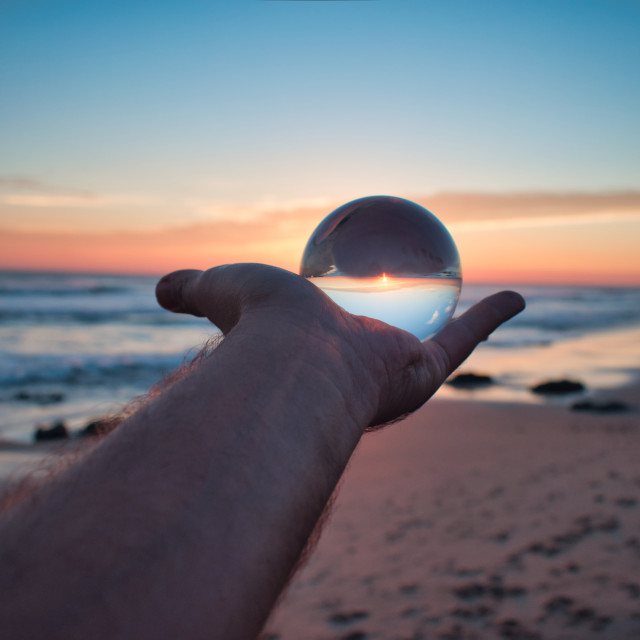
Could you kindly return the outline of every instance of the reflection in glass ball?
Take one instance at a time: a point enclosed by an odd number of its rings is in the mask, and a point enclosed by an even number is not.
[[[336,209],[321,222],[309,239],[303,254],[300,273],[318,286],[338,304],[351,313],[375,318],[408,331],[423,340],[435,334],[452,316],[459,297],[462,280],[459,255],[453,239],[442,223],[426,209],[408,200],[386,196],[373,196],[354,200]]]

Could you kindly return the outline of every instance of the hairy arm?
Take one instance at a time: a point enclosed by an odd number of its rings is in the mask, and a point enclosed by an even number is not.
[[[513,293],[495,297],[441,333],[436,341],[423,344],[408,334],[367,319],[353,317],[339,309],[309,283],[285,271],[254,265],[236,265],[204,272],[177,272],[159,284],[158,298],[165,308],[210,317],[227,335],[219,347],[188,374],[122,424],[85,457],[5,513],[0,521],[0,593],[0,636],[15,638],[205,638],[246,639],[256,637],[292,570],[364,430],[414,410],[426,400],[479,341],[523,306]]]

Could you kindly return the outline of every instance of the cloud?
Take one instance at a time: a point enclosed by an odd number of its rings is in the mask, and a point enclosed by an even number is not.
[[[219,218],[160,225],[146,229],[126,227],[122,216],[121,228],[92,229],[82,225],[53,227],[44,225],[18,228],[12,221],[5,222],[0,230],[0,267],[144,272],[159,273],[183,267],[205,268],[215,264],[243,261],[263,262],[296,271],[306,242],[318,223],[341,202],[313,201],[288,202],[288,207],[274,200],[259,203],[254,207],[216,205],[215,213]],[[502,231],[523,231],[518,247],[524,247],[533,230],[539,229],[542,238],[549,238],[544,229],[555,227],[564,234],[572,229],[584,230],[581,250],[588,254],[593,248],[587,244],[594,233],[587,234],[587,225],[602,224],[602,232],[613,238],[612,231],[627,223],[640,221],[640,193],[636,192],[590,194],[437,194],[432,197],[411,197],[434,212],[452,231],[465,250],[465,266],[474,271],[475,231],[489,230],[499,240]],[[509,260],[499,260],[496,252],[507,250],[498,246],[481,260],[505,265]],[[95,206],[102,206],[100,219],[111,218],[107,201],[96,196]],[[48,216],[57,225],[64,196],[76,203],[72,195],[60,195],[56,216]],[[538,246],[534,254],[525,252],[530,260],[541,252]],[[79,220],[85,217],[83,209],[75,209]],[[172,218],[177,221],[182,217],[179,212]],[[129,217],[136,221],[134,211]]]
[[[61,194],[79,196],[90,197],[94,194],[88,191],[78,189],[57,187],[35,178],[28,176],[0,176],[0,190],[5,191],[22,193],[26,192],[31,193]]]
[[[640,192],[634,191],[595,193],[489,193],[469,192],[461,193],[437,193],[429,196],[421,195],[394,194],[417,202],[433,213],[447,225],[463,223],[491,225],[501,223],[528,226],[532,224],[550,225],[577,222],[597,222],[633,219],[640,214]],[[330,212],[344,203],[325,198],[312,198],[280,201],[273,197],[267,197],[260,201],[246,206],[218,204],[206,206],[201,202],[199,208],[201,219],[206,220],[208,210],[210,221],[214,215],[219,220],[251,224],[260,220],[277,222],[281,225],[294,222],[302,224],[306,221],[313,221],[317,224]]]
[[[110,194],[106,195],[87,193],[53,193],[49,194],[0,194],[0,204],[11,206],[42,208],[101,208],[115,206],[148,204],[152,201],[145,196]]]
[[[412,198],[430,210],[446,224],[464,221],[484,221],[548,219],[562,219],[586,218],[602,215],[618,215],[637,214],[640,210],[640,191],[614,191],[591,193],[580,192],[568,193],[535,192],[525,193],[442,193],[426,197],[420,196]]]
[[[0,268],[119,271],[159,273],[183,267],[203,268],[229,262],[262,262],[293,270],[297,269],[306,240],[317,223],[316,216],[297,210],[293,212],[276,213],[249,220],[227,220],[202,222],[149,230],[129,230],[94,232],[79,229],[60,231],[0,228]]]
[[[88,194],[75,195],[67,194],[5,194],[0,196],[0,203],[11,206],[27,207],[46,208],[68,207],[69,208],[105,205],[104,199]]]
[[[50,191],[51,189],[48,185],[36,179],[22,176],[0,176],[0,189],[7,189],[25,191]]]
[[[522,217],[502,218],[460,221],[451,223],[447,226],[453,231],[482,231],[516,229],[528,229],[544,227],[557,227],[577,225],[640,221],[640,210],[636,211],[609,211],[578,213],[571,215],[559,215],[555,216],[545,215]]]
[[[638,282],[636,231],[640,220],[640,194],[523,195],[521,202],[516,195],[456,194],[415,199],[428,206],[452,229],[462,255],[465,278],[497,281],[507,275],[513,281],[553,280],[563,276],[567,281],[633,283]],[[275,203],[258,214],[241,216],[236,219],[203,220],[151,229],[90,231],[79,227],[74,230],[16,229],[6,225],[0,231],[0,268],[153,273],[158,274],[181,268],[203,268],[231,262],[263,262],[296,271],[306,242],[319,221],[339,202],[326,205],[310,202],[305,206],[281,208]],[[571,265],[560,268],[567,259],[566,246],[571,246]],[[477,230],[490,230],[479,239]]]
[[[4,225],[15,229],[82,230],[101,232],[109,230],[174,228],[176,219],[185,224],[209,223],[215,226],[221,221],[228,225],[245,224],[250,232],[254,223],[275,224],[280,228],[317,223],[342,202],[326,197],[285,200],[269,194],[252,203],[227,202],[196,196],[181,198],[153,195],[96,193],[78,189],[54,187],[31,177],[0,177],[0,215],[4,217]],[[616,216],[635,215],[640,209],[640,192],[633,191],[598,193],[438,193],[431,195],[393,194],[411,199],[423,205],[449,226],[464,222],[491,226],[507,219],[512,226],[520,219],[522,225],[532,225],[534,219],[545,225],[570,223],[573,219],[594,220],[603,215]],[[55,217],[48,215],[48,209],[56,210]]]
[[[129,194],[103,194],[87,190],[54,186],[34,178],[25,176],[0,176],[0,192],[0,205],[29,208],[101,208],[113,206],[122,206],[154,203],[157,199],[144,196]]]
[[[118,228],[149,227],[157,225],[158,217],[157,212],[162,203],[159,198],[136,194],[102,193],[76,188],[55,186],[35,178],[24,176],[0,176],[0,227],[28,232],[47,231],[51,233],[82,230],[100,232]]]

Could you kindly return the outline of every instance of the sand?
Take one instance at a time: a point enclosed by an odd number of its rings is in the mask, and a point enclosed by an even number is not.
[[[552,406],[435,399],[403,422],[365,436],[345,474],[334,509],[314,554],[294,579],[264,631],[265,640],[364,640],[508,638],[517,639],[640,639],[640,410],[637,405],[640,389],[636,386],[607,396],[633,403],[632,411],[608,415],[572,412],[562,404]],[[20,446],[0,444],[0,482],[51,456],[51,445]]]
[[[331,518],[310,561],[295,578],[266,628],[265,638],[282,640],[467,639],[477,638],[560,639],[585,638],[640,639],[640,414],[637,410],[608,416],[574,413],[565,407],[434,400],[405,421],[364,438],[346,474]],[[639,398],[637,388],[618,393],[617,398]]]

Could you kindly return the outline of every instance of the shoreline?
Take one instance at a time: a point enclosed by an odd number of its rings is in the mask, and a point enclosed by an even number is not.
[[[514,402],[529,404],[564,403],[583,398],[613,396],[621,389],[640,382],[640,327],[629,327],[621,329],[600,330],[544,345],[506,347],[493,343],[491,336],[487,343],[479,346],[452,376],[469,373],[491,376],[492,384],[476,387],[454,388],[448,384],[443,385],[434,397],[439,399]],[[99,389],[94,396],[80,395],[76,396],[54,381],[33,388],[16,386],[12,393],[32,395],[36,401],[30,404],[12,402],[5,406],[9,416],[17,409],[22,416],[0,426],[0,440],[6,439],[28,444],[38,422],[44,425],[62,421],[73,430],[80,429],[90,422],[120,410],[135,398],[146,393],[147,386],[132,391],[128,382],[109,390]],[[540,396],[530,391],[533,386],[543,382],[565,379],[576,380],[587,388],[581,393],[553,398]],[[57,396],[65,398],[61,403],[43,404],[37,401],[39,397]]]
[[[582,394],[568,395],[564,400],[573,400],[582,396],[593,395],[599,398],[625,392],[621,390],[640,383],[640,326],[594,332],[542,346],[514,347],[504,348],[492,345],[490,337],[487,345],[478,347],[455,373],[470,373],[490,375],[496,384],[478,389],[453,389],[446,384],[437,392],[436,397],[449,399],[509,402],[513,401],[527,404],[543,404],[550,401],[531,392],[531,387],[542,382],[567,379],[581,382],[586,388]],[[563,398],[559,396],[556,401],[562,402]]]
[[[445,383],[418,412],[424,412],[425,408],[439,403],[468,405],[473,415],[473,405],[493,405],[497,407],[510,407],[514,411],[528,407],[558,409],[573,415],[578,414],[570,409],[572,404],[582,401],[591,402],[595,405],[610,402],[617,402],[624,406],[620,416],[638,415],[640,408],[640,368],[622,369],[620,355],[630,364],[640,362],[640,328],[620,332],[611,332],[601,335],[599,341],[586,336],[552,346],[546,351],[530,348],[501,350],[481,347],[451,376],[450,380],[460,373],[489,374],[493,380],[492,384],[457,388]],[[100,419],[98,411],[89,411],[85,420],[76,416],[70,421],[70,438],[38,442],[34,440],[35,423],[31,432],[16,432],[11,430],[0,434],[0,492],[8,474],[7,469],[20,469],[22,460],[27,467],[34,458],[40,460],[93,442],[93,438],[78,435],[87,423]],[[592,351],[599,351],[604,343],[615,344],[618,348],[607,361],[612,365],[607,379],[620,384],[597,386],[585,385],[584,391],[555,395],[540,395],[533,393],[527,384],[570,378],[582,381],[597,377],[585,368],[580,374],[573,369],[585,352],[568,367],[564,365],[557,375],[548,371],[549,363],[586,345],[590,345],[589,360],[593,355]],[[591,414],[604,419],[610,412],[587,409],[579,414]],[[528,372],[514,372],[514,364],[526,361]],[[120,410],[126,403],[113,405]],[[628,344],[634,345],[633,349],[625,350]],[[67,422],[57,417],[53,422]],[[511,373],[503,373],[506,367]],[[597,380],[604,379],[601,373]]]

